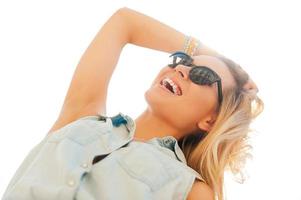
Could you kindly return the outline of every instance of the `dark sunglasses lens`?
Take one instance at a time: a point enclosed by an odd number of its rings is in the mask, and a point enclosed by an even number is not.
[[[192,58],[188,55],[182,52],[176,52],[169,56],[170,58],[168,66],[172,67],[173,68],[180,64],[186,65],[190,65],[192,62]]]
[[[193,68],[189,71],[189,76],[191,80],[192,81],[197,84],[204,85],[210,85],[217,81],[218,80],[216,76],[213,71],[206,67],[202,66],[197,66]]]
[[[183,59],[184,58],[181,58],[177,56],[174,56],[170,58],[168,65],[169,66],[173,68],[177,66],[179,64],[180,64]]]

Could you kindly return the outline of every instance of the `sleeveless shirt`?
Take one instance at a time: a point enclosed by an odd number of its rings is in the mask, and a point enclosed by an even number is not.
[[[135,121],[129,116],[119,112],[117,116],[111,117],[99,115],[93,115],[82,117],[50,133],[30,151],[21,164],[10,181],[2,198],[4,200],[67,200],[71,199],[84,200],[94,200],[98,199],[113,200],[140,200],[144,199],[161,200],[182,200],[186,199],[195,179],[205,182],[198,172],[189,167],[176,139],[172,136],[156,137],[144,142],[133,140],[136,126]]]

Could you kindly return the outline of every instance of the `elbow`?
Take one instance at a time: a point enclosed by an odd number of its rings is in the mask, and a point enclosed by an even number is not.
[[[114,13],[119,14],[120,14],[128,12],[130,9],[127,7],[122,7],[120,8]]]

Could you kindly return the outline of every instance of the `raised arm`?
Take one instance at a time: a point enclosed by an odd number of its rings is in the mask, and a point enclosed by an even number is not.
[[[52,132],[77,119],[84,116],[100,114],[106,115],[106,102],[108,85],[121,53],[124,46],[128,43],[148,48],[170,53],[178,50],[182,50],[185,38],[184,34],[165,24],[155,19],[126,7],[124,7],[115,12],[102,27],[84,53],[79,62],[76,68],[58,118],[48,133]],[[206,53],[206,48],[204,46],[196,52],[197,54]]]
[[[59,115],[53,126],[48,133],[56,130],[76,119],[85,115],[104,114],[106,113],[106,102],[107,90],[109,82],[120,55],[122,49],[127,43],[129,39],[128,27],[121,15],[122,9],[120,9],[111,16],[96,35],[82,56],[76,68]]]
[[[122,8],[122,12],[126,19],[130,30],[130,37],[129,43],[140,46],[157,50],[166,52],[171,53],[175,51],[182,50],[184,45],[185,37],[184,33],[181,32],[153,18],[131,9],[126,7]],[[202,42],[202,45],[196,51],[193,55],[211,55],[213,56],[219,54],[218,52]]]

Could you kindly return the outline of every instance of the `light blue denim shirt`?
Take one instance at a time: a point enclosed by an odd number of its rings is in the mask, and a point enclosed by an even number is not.
[[[173,136],[168,136],[161,138],[156,137],[144,142],[133,140],[136,125],[134,120],[127,115],[120,113],[113,117],[109,117],[97,115],[82,117],[49,134],[30,151],[12,178],[2,198],[4,200],[21,200],[25,199],[46,200],[67,200],[71,199],[84,200],[139,200],[146,199],[171,200],[186,199],[195,179],[204,181],[198,173],[187,165],[184,155]]]

